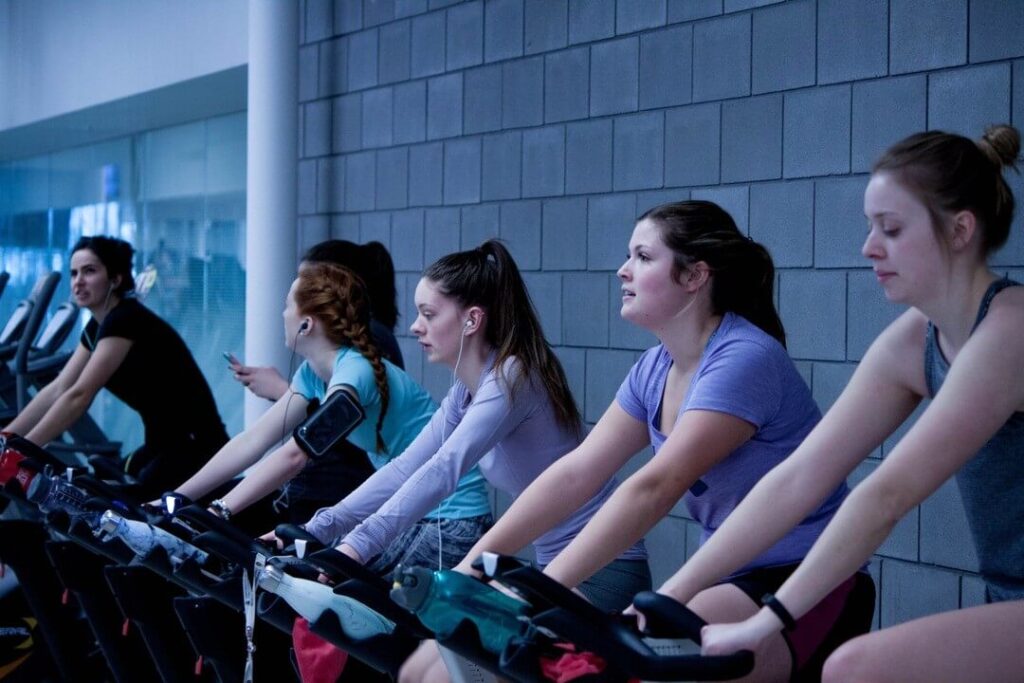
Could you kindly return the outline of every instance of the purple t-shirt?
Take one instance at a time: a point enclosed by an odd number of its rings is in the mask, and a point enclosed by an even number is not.
[[[579,444],[579,436],[563,428],[555,418],[547,392],[539,380],[521,382],[513,398],[505,384],[491,368],[482,374],[478,388],[471,394],[462,381],[456,381],[431,420],[404,452],[365,481],[358,489],[336,505],[320,510],[306,528],[321,539],[348,533],[342,540],[366,559],[377,554],[453,490],[459,478],[478,463],[480,472],[492,486],[516,498],[542,471]],[[539,564],[546,565],[574,538],[615,489],[617,482],[611,478],[591,500],[533,543]],[[646,559],[646,553],[641,540],[623,554],[622,559]],[[513,382],[517,364],[511,359],[505,365],[506,375]]]
[[[702,525],[701,544],[716,530],[762,476],[794,451],[820,419],[820,412],[802,378],[781,343],[742,317],[728,312],[705,348],[676,419],[688,410],[716,411],[738,417],[756,427],[754,436],[703,475],[683,497],[690,515]],[[619,388],[616,399],[625,412],[646,424],[655,453],[668,437],[660,431],[661,403],[667,375],[673,361],[661,344],[645,352]],[[739,573],[755,568],[798,562],[805,556],[847,494],[846,482],[837,487],[819,508]]]

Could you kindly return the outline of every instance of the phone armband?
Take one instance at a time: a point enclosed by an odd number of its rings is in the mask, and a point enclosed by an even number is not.
[[[293,437],[301,449],[311,458],[318,459],[330,450],[335,444],[353,431],[365,418],[365,412],[359,404],[347,391],[337,390],[329,396],[301,423],[293,430]]]

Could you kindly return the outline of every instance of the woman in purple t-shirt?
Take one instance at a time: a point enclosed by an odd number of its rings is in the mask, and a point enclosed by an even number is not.
[[[731,217],[717,205],[704,201],[685,201],[656,207],[640,216],[633,232],[626,261],[617,273],[622,283],[622,317],[654,334],[661,343],[644,354],[630,372],[610,406],[582,444],[539,477],[470,552],[470,558],[486,550],[505,552],[519,547],[523,539],[560,521],[590,495],[593,489],[649,444],[655,455],[620,486],[577,537],[546,567],[546,574],[573,588],[651,529],[682,498],[691,516],[701,525],[701,544],[708,538],[762,476],[791,453],[821,417],[807,387],[784,349],[784,330],[773,303],[774,266],[766,250],[740,233]],[[836,643],[868,629],[874,604],[871,577],[862,572],[806,616],[806,627],[766,643],[756,658],[755,678],[781,679],[819,664]],[[781,540],[723,582],[696,595],[688,605],[710,623],[755,614],[760,597],[776,588],[802,559],[846,495],[845,483],[838,485],[823,503]]]

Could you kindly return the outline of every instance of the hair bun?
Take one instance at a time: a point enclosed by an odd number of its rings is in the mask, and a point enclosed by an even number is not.
[[[1009,166],[1016,167],[1016,163],[1020,153],[1020,135],[1016,128],[1005,124],[1001,124],[988,127],[981,139],[977,143],[980,149],[991,162],[998,167]]]

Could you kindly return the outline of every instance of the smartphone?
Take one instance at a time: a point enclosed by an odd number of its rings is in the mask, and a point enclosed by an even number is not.
[[[293,430],[293,436],[301,449],[313,459],[317,459],[329,451],[335,444],[354,430],[365,418],[365,413],[358,401],[345,390],[338,390],[333,393],[302,422]]]
[[[226,351],[222,353],[224,357],[231,365],[242,365],[241,361],[231,352]]]

